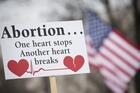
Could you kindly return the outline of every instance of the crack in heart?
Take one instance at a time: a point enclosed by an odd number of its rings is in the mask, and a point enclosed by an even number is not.
[[[65,66],[72,70],[72,71],[76,72],[81,69],[81,68],[83,65],[85,60],[84,60],[83,56],[79,55],[77,55],[74,59],[70,56],[66,56],[63,61]]]

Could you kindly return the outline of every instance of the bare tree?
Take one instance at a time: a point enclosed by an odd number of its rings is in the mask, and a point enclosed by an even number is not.
[[[139,7],[140,3],[139,0],[132,0],[133,2],[134,11],[135,23],[136,39],[137,42],[140,46],[140,11]],[[140,93],[140,87],[139,89],[140,83],[140,70],[139,70],[136,75],[135,77],[135,81],[136,89],[137,93]]]

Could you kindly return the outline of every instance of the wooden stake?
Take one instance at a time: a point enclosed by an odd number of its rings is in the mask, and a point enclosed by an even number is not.
[[[49,77],[50,83],[51,93],[59,93],[57,91],[56,78],[54,77]]]

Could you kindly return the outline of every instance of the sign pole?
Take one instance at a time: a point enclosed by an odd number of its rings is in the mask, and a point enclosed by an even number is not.
[[[59,93],[57,91],[56,78],[57,77],[49,77],[50,84],[51,92],[52,93]]]

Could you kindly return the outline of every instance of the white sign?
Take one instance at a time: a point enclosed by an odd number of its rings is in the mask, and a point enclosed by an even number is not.
[[[6,79],[28,78],[33,77],[53,76],[60,75],[78,74],[85,73],[89,73],[89,65],[88,61],[84,34],[82,21],[65,21],[63,22],[51,22],[47,23],[31,24],[30,25],[24,24],[16,24],[5,25],[0,27],[0,31],[2,52],[4,66],[5,74]]]

